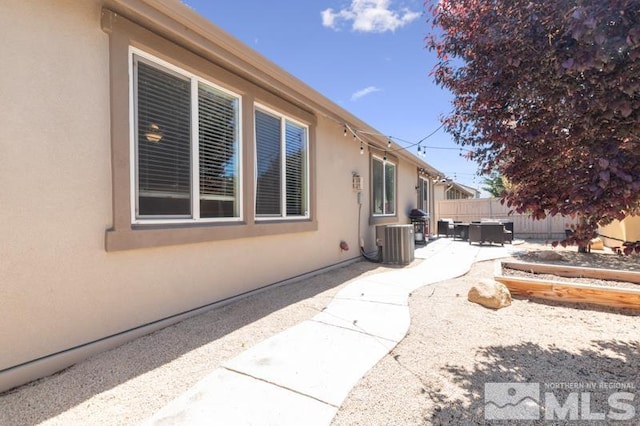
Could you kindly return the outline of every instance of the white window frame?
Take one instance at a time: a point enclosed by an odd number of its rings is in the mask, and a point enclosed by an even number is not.
[[[254,125],[254,177],[254,213],[256,222],[285,220],[309,220],[311,208],[310,187],[310,143],[309,126],[269,107],[259,103],[254,103],[254,109],[253,118],[255,123],[256,112],[259,111],[272,115],[280,119],[280,147],[281,157],[280,161],[281,183],[280,181],[281,204],[280,209],[282,214],[270,216],[257,214],[257,202],[258,198],[257,191],[258,167],[257,160],[258,162],[257,149],[258,145],[257,138],[257,132]],[[306,137],[305,176],[304,189],[306,210],[304,215],[287,215],[286,206],[287,197],[286,184],[286,123],[288,122],[304,128]]]
[[[129,87],[130,171],[131,224],[173,224],[184,223],[239,222],[243,220],[243,168],[242,113],[243,108],[241,95],[235,93],[199,76],[132,46],[129,46],[129,56],[128,60],[129,74]],[[136,90],[135,84],[134,55],[190,80],[191,90],[191,191],[192,208],[191,217],[177,217],[173,218],[165,216],[151,217],[137,217],[138,196],[137,150],[137,136],[138,132],[135,102]],[[200,211],[199,134],[198,114],[193,112],[198,110],[198,88],[200,82],[237,99],[238,104],[237,125],[237,142],[238,154],[237,165],[238,177],[237,190],[238,216],[232,217],[200,218]]]
[[[372,216],[377,217],[395,217],[397,210],[397,182],[398,176],[397,169],[398,171],[397,163],[373,154],[372,158],[371,177],[372,191],[371,202],[375,203],[375,188],[372,186],[375,185],[375,180],[373,176],[373,161],[379,161],[383,164],[382,189],[383,213],[376,213],[374,204],[371,205]],[[384,201],[386,197],[386,164],[390,164],[394,166],[394,198],[393,202],[394,208],[394,213],[386,213],[385,210]]]

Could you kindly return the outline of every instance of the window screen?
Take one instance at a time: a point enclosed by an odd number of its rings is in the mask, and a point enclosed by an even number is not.
[[[306,149],[306,129],[287,122],[286,125],[286,210],[288,216],[301,216],[306,215],[306,182],[307,178],[306,161],[307,156]]]
[[[256,121],[255,125],[256,137],[257,167],[257,174],[256,215],[263,215],[279,216],[281,213],[281,141],[280,130],[281,124],[279,118],[275,117],[261,111],[256,111]]]
[[[137,110],[138,156],[137,166],[138,188],[138,215],[191,215],[191,182],[190,81],[157,69],[142,62],[137,62]]]
[[[238,135],[237,122],[238,100],[213,88],[200,83],[198,92],[199,116],[199,162],[200,184],[200,217],[232,217],[238,215],[238,207],[237,203],[239,183],[238,168]]]
[[[278,115],[256,109],[255,119],[256,135],[257,172],[256,183],[256,217],[308,217],[308,139],[307,128]]]
[[[372,173],[373,177],[372,181],[373,189],[373,213],[379,215],[384,214],[384,188],[383,184],[384,180],[384,166],[382,161],[374,157],[372,165]]]
[[[373,204],[372,209],[374,215],[395,215],[395,176],[396,168],[395,164],[374,157],[372,161],[372,198]]]

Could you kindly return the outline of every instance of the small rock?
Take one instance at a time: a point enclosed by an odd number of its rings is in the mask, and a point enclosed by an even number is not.
[[[540,260],[554,261],[557,261],[564,260],[563,256],[559,253],[554,251],[541,251],[535,254]]]
[[[470,288],[468,295],[468,300],[486,307],[494,309],[499,309],[511,305],[511,295],[508,289],[504,284],[488,279],[482,279],[475,285]]]

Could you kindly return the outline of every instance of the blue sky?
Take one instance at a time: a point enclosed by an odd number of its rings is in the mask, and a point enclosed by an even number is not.
[[[439,117],[450,110],[451,95],[436,86],[429,74],[436,62],[435,55],[424,47],[424,39],[431,29],[427,21],[422,0],[182,0],[190,7],[244,43],[387,136],[391,136],[402,145],[419,141],[440,126]],[[427,146],[425,161],[462,184],[478,188],[482,186],[481,179],[475,175],[477,165],[460,157],[460,151],[448,134],[440,130],[422,144]]]

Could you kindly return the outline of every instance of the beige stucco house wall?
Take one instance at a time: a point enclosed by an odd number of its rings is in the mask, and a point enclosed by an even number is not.
[[[359,238],[369,252],[375,249],[375,225],[387,223],[408,223],[407,213],[417,205],[417,185],[421,175],[432,185],[433,177],[442,174],[406,151],[389,152],[389,160],[397,164],[396,214],[380,217],[371,214],[371,157],[386,149],[386,138],[362,134],[366,153],[360,154],[360,143],[344,137],[345,125],[371,133],[376,131],[175,0],[8,0],[0,12],[0,76],[3,124],[0,131],[2,219],[0,223],[0,304],[3,318],[0,322],[0,391],[51,373],[93,353],[164,326],[239,295],[315,271],[359,259]],[[242,220],[230,223],[131,225],[131,122],[128,48],[132,46],[235,92],[242,97]],[[254,215],[254,153],[253,104],[264,104],[305,124],[309,130],[309,216],[306,220],[260,222]],[[363,188],[360,196],[352,187],[353,173],[362,176]],[[345,240],[352,249],[343,252],[338,245]]]
[[[630,216],[621,221],[615,220],[610,224],[598,229],[599,237],[607,247],[620,247],[625,242],[635,242],[640,241],[640,216]]]

